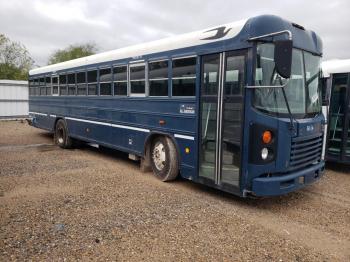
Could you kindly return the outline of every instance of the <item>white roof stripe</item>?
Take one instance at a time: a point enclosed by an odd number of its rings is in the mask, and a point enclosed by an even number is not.
[[[65,62],[34,69],[29,72],[30,75],[47,73],[76,67],[105,62],[118,60],[128,58],[139,57],[144,55],[156,53],[183,48],[224,40],[235,37],[241,31],[247,20],[241,20],[236,22],[221,25],[206,29],[164,39],[132,46],[114,50],[82,58],[72,60]],[[218,39],[210,40],[202,40],[211,37],[220,32],[213,29],[223,27],[223,32],[228,34]],[[215,31],[208,32],[211,30]]]
[[[333,59],[335,60],[330,60],[322,62],[322,69],[324,77],[328,77],[331,75],[329,74],[344,73],[349,73],[350,71],[350,59]]]

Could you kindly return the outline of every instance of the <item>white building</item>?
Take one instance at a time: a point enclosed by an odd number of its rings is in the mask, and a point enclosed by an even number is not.
[[[0,118],[13,118],[24,117],[28,116],[28,81],[0,80]]]

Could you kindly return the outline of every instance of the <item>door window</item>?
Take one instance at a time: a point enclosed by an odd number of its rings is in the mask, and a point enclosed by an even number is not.
[[[202,74],[201,97],[201,141],[200,164],[199,175],[208,179],[215,180],[216,178],[217,139],[217,130],[218,124],[217,113],[218,103],[219,81],[221,55],[219,54],[202,57]]]
[[[225,63],[226,65],[224,73],[224,85],[222,121],[222,136],[221,147],[222,151],[221,164],[221,180],[222,182],[237,186],[239,185],[239,174],[241,155],[241,132],[242,118],[243,88],[245,80],[245,56],[241,55],[227,54]]]

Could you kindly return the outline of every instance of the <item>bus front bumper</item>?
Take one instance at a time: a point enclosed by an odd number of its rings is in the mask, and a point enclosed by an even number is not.
[[[286,194],[301,188],[318,180],[323,176],[325,167],[324,161],[320,163],[306,169],[291,173],[287,175],[283,175],[279,176],[258,178],[253,179],[252,188],[252,194],[256,196],[274,196]]]

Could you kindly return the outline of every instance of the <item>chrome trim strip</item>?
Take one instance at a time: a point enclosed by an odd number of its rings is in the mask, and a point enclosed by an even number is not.
[[[47,116],[47,114],[36,112],[27,112],[30,114],[43,116]]]
[[[177,134],[174,134],[175,139],[176,138],[180,138],[183,139],[190,140],[194,141],[195,140],[193,136],[189,136]]]
[[[288,34],[289,40],[293,40],[292,39],[293,36],[291,31],[289,30],[282,30],[284,31],[279,31],[272,33],[267,34],[255,37],[249,38],[248,41],[254,41],[262,38],[274,36],[284,34]]]
[[[222,133],[223,105],[224,88],[225,70],[225,65],[226,53],[222,53],[222,55],[220,63],[221,70],[220,79],[219,108],[219,116],[218,123],[219,121],[218,138],[218,159],[217,168],[218,166],[216,183],[219,184],[221,183],[221,179],[222,153]]]
[[[70,120],[75,121],[89,123],[106,126],[114,127],[119,128],[132,130],[144,132],[150,132],[150,130],[148,129],[139,128],[135,127],[122,125],[114,124],[103,122],[89,120],[76,118],[66,117],[64,118]]]
[[[222,63],[223,59],[223,53],[220,53],[219,64],[219,75],[218,90],[217,111],[217,117],[216,121],[217,123],[216,144],[215,168],[215,184],[219,184],[219,180],[220,168],[219,170],[220,165],[221,153],[220,155],[221,147],[220,139],[221,137],[221,123],[220,119],[221,115],[221,106],[222,83],[223,65]]]

